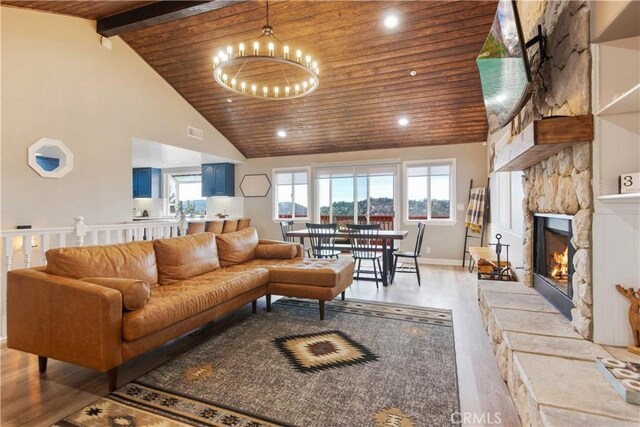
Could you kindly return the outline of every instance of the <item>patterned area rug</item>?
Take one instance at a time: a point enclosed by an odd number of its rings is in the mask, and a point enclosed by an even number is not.
[[[281,299],[276,302],[271,313],[261,312],[248,318],[109,395],[58,422],[57,426],[164,426],[177,425],[253,427],[264,426],[439,426],[451,424],[451,414],[459,410],[452,317],[451,311],[353,300],[327,303],[325,321],[319,321],[317,302],[294,299]]]

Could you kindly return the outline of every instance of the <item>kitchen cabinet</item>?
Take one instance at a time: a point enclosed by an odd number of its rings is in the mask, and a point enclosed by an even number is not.
[[[213,164],[202,164],[202,197],[221,196],[228,196],[233,197],[235,194],[235,165],[230,163],[217,163]]]
[[[133,194],[133,198],[161,198],[161,170],[156,168],[134,168],[132,172]]]

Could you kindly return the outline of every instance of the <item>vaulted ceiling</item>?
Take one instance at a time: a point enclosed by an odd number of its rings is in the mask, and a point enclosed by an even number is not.
[[[121,34],[124,40],[195,108],[248,158],[476,142],[486,140],[487,124],[475,59],[491,27],[497,2],[491,1],[270,1],[271,24],[279,38],[313,56],[320,66],[320,87],[309,96],[285,101],[271,101],[247,97],[226,91],[215,83],[212,76],[212,56],[222,48],[242,42],[248,43],[258,36],[265,19],[265,4],[262,0],[235,3],[204,13]],[[134,8],[146,2],[15,2],[2,0],[2,4],[12,4],[91,18],[99,18]],[[391,31],[381,24],[389,12],[400,17],[400,25]],[[398,126],[399,117],[408,117],[409,126]],[[277,137],[277,130],[286,130],[287,138]],[[68,4],[56,10],[52,3]]]

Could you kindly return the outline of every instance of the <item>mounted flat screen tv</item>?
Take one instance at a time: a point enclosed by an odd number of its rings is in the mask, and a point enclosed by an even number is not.
[[[531,94],[532,86],[532,80],[526,48],[518,15],[515,1],[509,0],[500,0],[491,30],[476,61],[480,76],[484,100],[490,133],[494,133],[510,122],[519,112]]]

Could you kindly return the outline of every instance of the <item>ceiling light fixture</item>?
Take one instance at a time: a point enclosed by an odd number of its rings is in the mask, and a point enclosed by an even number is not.
[[[398,119],[398,125],[403,126],[407,126],[409,124],[409,120],[406,118],[404,117],[402,117]]]
[[[278,136],[282,138],[288,137],[287,136],[287,132],[284,130],[278,130],[277,133]]]
[[[391,15],[388,15],[384,18],[383,23],[384,27],[388,29],[392,29],[396,28],[399,24],[400,21],[398,16],[394,14],[389,14]]]
[[[411,70],[409,74],[410,74],[410,76],[414,77],[418,74],[417,73],[415,70]]]
[[[309,54],[303,55],[302,50],[291,48],[274,35],[274,31],[269,22],[269,1],[266,5],[266,23],[262,28],[262,35],[250,43],[239,43],[236,51],[231,45],[220,51],[213,58],[213,71],[215,81],[225,89],[240,94],[253,97],[272,100],[282,100],[298,98],[308,95],[314,91],[319,86],[319,67]],[[263,72],[266,67],[269,72]]]

